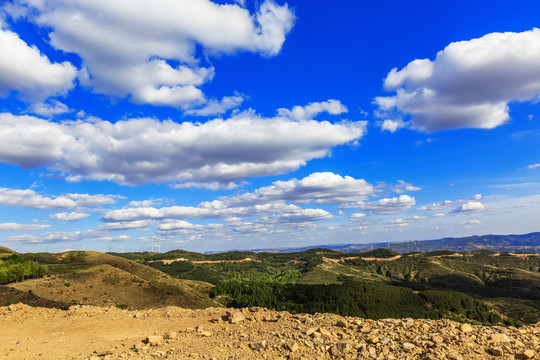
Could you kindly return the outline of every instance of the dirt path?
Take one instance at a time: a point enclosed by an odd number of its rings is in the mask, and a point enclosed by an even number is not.
[[[388,258],[365,257],[358,257],[360,256],[352,257],[344,257],[336,259],[334,258],[324,258],[322,259],[330,261],[335,262],[342,262],[346,260],[363,259],[361,260],[370,261],[394,261],[399,259],[403,256],[401,255],[396,255],[396,256]]]
[[[174,262],[179,261],[188,261],[195,264],[225,263],[234,263],[251,262],[251,261],[255,262],[259,262],[262,260],[258,260],[249,258],[247,258],[239,260],[221,260],[193,261],[183,258],[178,258],[176,259],[160,260],[148,261],[151,262],[161,262],[166,265],[168,265]]]

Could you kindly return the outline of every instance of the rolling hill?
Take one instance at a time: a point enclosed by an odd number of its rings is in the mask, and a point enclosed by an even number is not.
[[[31,304],[38,299],[28,297],[29,293],[45,302],[66,304],[113,305],[124,308],[134,308],[138,309],[168,306],[179,306],[187,308],[202,308],[221,305],[212,300],[204,293],[209,291],[209,284],[202,282],[176,279],[154,268],[115,256],[96,252],[85,252],[80,251],[60,254],[39,253],[35,254],[19,254],[23,258],[37,261],[48,266],[49,270],[48,274],[41,278],[29,279],[7,285],[19,292],[11,292],[11,302],[15,302],[19,293],[21,302]]]

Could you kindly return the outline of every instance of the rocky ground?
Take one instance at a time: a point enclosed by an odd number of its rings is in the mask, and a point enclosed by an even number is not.
[[[519,328],[507,327],[486,327],[458,323],[448,320],[385,319],[377,321],[338,316],[332,314],[298,315],[255,308],[238,310],[211,308],[204,310],[191,310],[174,307],[140,311],[134,311],[86,306],[73,306],[67,311],[16,304],[0,308],[0,359],[270,359],[524,359],[540,359],[540,323]]]

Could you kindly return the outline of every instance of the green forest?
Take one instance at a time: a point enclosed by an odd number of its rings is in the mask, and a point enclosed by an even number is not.
[[[276,253],[232,252],[217,254],[201,254],[179,251],[146,256],[117,254],[121,256],[136,256],[135,260],[153,267],[178,278],[208,282],[216,286],[210,294],[226,305],[235,307],[258,306],[294,312],[330,312],[346,315],[374,318],[387,317],[405,317],[452,318],[488,324],[502,323],[515,324],[540,321],[540,256],[520,256],[483,250],[459,253],[453,251],[441,250],[425,253],[418,252],[402,254],[386,249],[377,249],[361,253],[343,253],[326,249],[313,249],[295,253]],[[156,259],[185,259],[166,264]],[[513,307],[506,306],[510,302],[520,305]],[[234,262],[246,258],[251,261]],[[212,263],[200,263],[200,261],[215,261]]]
[[[28,278],[35,278],[40,277],[47,273],[48,269],[46,265],[41,265],[36,261],[23,259],[17,255],[13,255],[0,260],[0,284],[5,284],[13,282],[21,281]]]
[[[448,318],[460,321],[468,321],[486,324],[497,324],[502,320],[491,308],[482,301],[454,291],[423,291],[417,293],[408,288],[377,283],[372,283],[356,281],[346,281],[342,284],[318,285],[286,284],[231,280],[218,283],[212,292],[211,296],[224,296],[227,306],[238,307],[258,306],[297,313],[322,313],[329,312],[345,316],[352,316],[375,319],[388,318],[429,318],[433,319]]]

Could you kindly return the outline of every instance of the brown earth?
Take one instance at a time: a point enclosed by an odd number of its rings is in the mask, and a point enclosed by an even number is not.
[[[448,320],[385,319],[377,321],[328,314],[298,315],[256,308],[238,310],[217,308],[194,310],[172,307],[134,311],[123,310],[113,307],[73,306],[67,311],[16,304],[0,308],[0,359],[7,359],[202,359],[420,359],[538,359],[540,352],[540,323],[519,328],[507,327],[486,327],[458,323]]]

